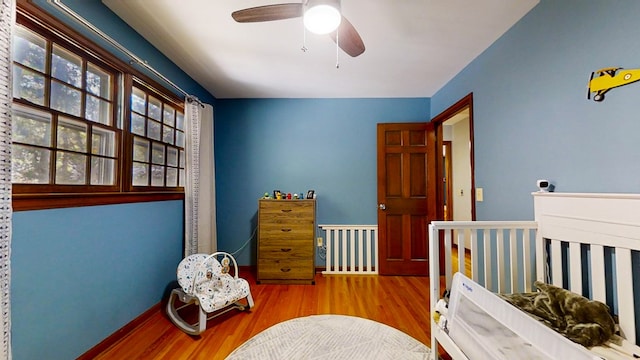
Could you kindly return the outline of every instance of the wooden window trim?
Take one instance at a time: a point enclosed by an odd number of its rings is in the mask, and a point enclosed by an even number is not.
[[[65,193],[43,194],[13,194],[12,200],[13,211],[22,211],[91,206],[131,203],[177,200],[184,200],[184,193],[180,192],[123,192],[121,193]]]
[[[132,188],[130,179],[131,175],[127,167],[120,165],[117,171],[122,171],[121,176],[117,176],[117,186],[110,188],[99,186],[88,189],[84,185],[81,189],[75,188],[73,193],[60,191],[64,186],[52,186],[42,192],[31,192],[27,184],[13,184],[12,206],[14,211],[21,211],[131,203],[176,200],[184,200],[184,192],[182,188],[165,188],[159,189],[154,187]],[[133,82],[131,77],[139,79],[141,83],[162,94],[165,99],[170,100],[167,96],[173,95],[179,106],[179,96],[132,66],[128,64],[71,28],[39,7],[29,0],[18,0],[16,6],[18,22],[24,24],[29,28],[39,28],[51,32],[54,40],[72,44],[97,59],[97,65],[111,67],[120,72],[124,77],[124,87],[131,86]],[[129,131],[120,130],[120,145],[116,151],[120,151],[128,145]],[[123,150],[119,158],[120,163],[131,164],[131,154]],[[117,97],[123,97],[122,109],[129,109],[129,99],[123,94],[118,93]],[[129,119],[127,115],[124,119],[123,129],[127,129]],[[113,86],[111,91],[116,91],[117,86]]]

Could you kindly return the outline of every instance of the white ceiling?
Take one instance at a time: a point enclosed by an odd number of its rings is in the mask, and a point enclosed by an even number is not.
[[[306,33],[306,53],[301,50],[305,35],[301,18],[259,23],[236,23],[231,16],[231,12],[245,8],[287,2],[273,0],[101,0],[114,12],[217,98],[319,98],[430,97],[535,6],[538,0],[342,0],[342,13],[357,29],[367,48],[363,54],[354,59],[340,50],[338,61],[340,66],[336,69],[336,45],[329,37]]]

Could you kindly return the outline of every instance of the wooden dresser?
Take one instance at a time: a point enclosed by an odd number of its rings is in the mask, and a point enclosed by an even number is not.
[[[315,222],[316,200],[283,200],[261,199],[259,203],[258,220],[258,258],[257,283],[306,283],[315,284]]]

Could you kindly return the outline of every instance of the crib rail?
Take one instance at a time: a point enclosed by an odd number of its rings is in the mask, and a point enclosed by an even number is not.
[[[378,229],[377,225],[318,225],[325,233],[326,261],[326,270],[321,273],[325,274],[354,274],[365,275],[378,273]]]
[[[634,279],[634,252],[636,256],[640,250],[640,225],[618,222],[598,221],[576,217],[547,215],[539,215],[539,221],[543,221],[545,226],[540,235],[539,251],[545,251],[550,265],[549,282],[557,286],[566,288],[591,299],[607,303],[618,317],[621,336],[638,343],[637,314],[634,287],[637,287],[637,279]]]
[[[431,274],[437,274],[444,275],[447,288],[451,284],[454,268],[452,253],[454,247],[457,247],[458,257],[457,270],[469,274],[472,279],[490,290],[500,292],[530,291],[535,280],[535,251],[534,242],[537,225],[534,221],[434,221],[429,226],[430,254],[439,254],[442,250],[444,263],[440,264],[440,257],[431,256]],[[464,253],[470,253],[470,270],[466,265]],[[438,276],[430,276],[435,280]]]

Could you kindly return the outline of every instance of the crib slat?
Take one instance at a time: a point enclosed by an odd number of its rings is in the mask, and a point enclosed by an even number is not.
[[[350,250],[350,260],[349,264],[350,268],[349,267],[350,272],[355,272],[357,267],[356,264],[361,267],[361,263],[356,263],[355,260],[356,251],[355,247],[356,243],[356,239],[357,229],[351,229],[353,230],[348,230],[350,234],[349,248]]]
[[[466,230],[459,230],[457,235],[458,249],[458,271],[462,273],[462,274],[466,274],[465,257],[465,240]]]
[[[474,281],[479,282],[478,276],[479,278],[478,269],[478,245],[477,232],[472,229],[470,231],[470,241],[471,263],[471,277]]]
[[[570,280],[569,289],[573,292],[581,295],[583,294],[582,283],[582,271],[575,271],[574,269],[570,269]],[[572,263],[581,264],[581,252],[580,243],[569,243],[569,262]]]
[[[341,270],[344,272],[348,271],[347,270],[347,242],[347,238],[346,233],[347,231],[348,230],[344,229],[340,231],[340,242],[342,246],[342,265]]]
[[[591,265],[593,300],[597,300],[606,303],[606,290],[605,277],[604,254],[604,247],[600,245],[591,245]]]
[[[496,233],[497,262],[498,280],[498,286],[497,293],[504,293],[506,289],[506,280],[505,257],[505,253],[506,245],[504,241],[504,230],[498,229]]]
[[[530,248],[531,245],[530,240],[530,231],[527,229],[523,229],[522,246],[523,277],[525,279],[523,280],[524,292],[532,292],[532,287],[531,264],[532,260]]]
[[[548,257],[545,251],[545,246],[546,240],[542,236],[541,232],[536,231],[535,240],[536,267],[536,280],[539,281],[546,282],[549,275],[546,268]]]
[[[517,253],[517,233],[516,229],[510,229],[509,234],[510,259],[511,272],[510,277],[510,292],[513,293],[518,292],[519,275],[518,268],[518,262],[519,264]]]
[[[340,234],[341,230],[336,229],[334,232],[334,260],[333,265],[334,263],[334,269],[332,269],[336,272],[340,272],[339,266],[340,242]]]
[[[375,266],[375,272],[377,273],[379,270],[379,260],[377,254],[379,253],[378,240],[378,231],[375,231],[373,236],[374,238],[374,254],[376,254],[376,256],[372,256],[374,260]]]
[[[363,237],[362,242],[363,240],[364,250],[363,248],[366,264],[366,271],[371,273],[372,269],[371,255],[370,253],[371,249],[370,238],[370,231],[365,229],[362,233],[363,233]]]
[[[633,276],[626,276],[626,274],[632,274],[632,269],[631,250],[620,248],[615,249],[616,266],[617,296],[619,315],[619,323],[622,336],[633,341],[636,339],[635,315],[633,311],[634,307],[633,286]]]
[[[492,258],[490,248],[490,229],[484,229],[483,234],[483,239],[484,247],[483,251],[484,259],[484,267],[485,287],[488,289],[493,289],[492,266]]]
[[[551,240],[551,249],[550,253],[551,257],[552,279],[552,284],[559,287],[563,287],[562,281],[563,277],[562,255],[561,246],[561,241],[555,240]],[[572,273],[574,270],[574,266],[578,266],[581,264],[570,264]]]
[[[332,264],[332,252],[331,254],[332,247],[333,231],[335,230],[330,229],[326,229],[326,233],[325,242],[327,247],[326,258],[326,270],[330,272],[331,271],[333,270]]]
[[[449,290],[452,282],[452,236],[453,230],[444,230],[445,236],[444,248],[445,258],[445,268],[446,288]]]

